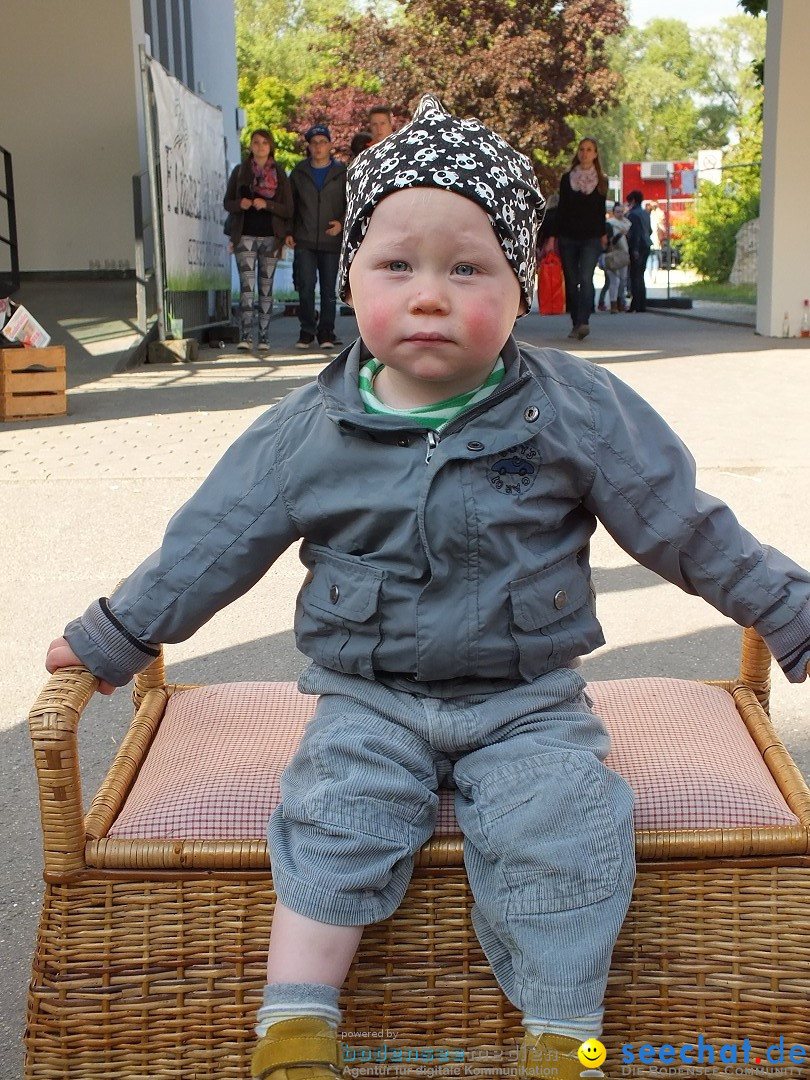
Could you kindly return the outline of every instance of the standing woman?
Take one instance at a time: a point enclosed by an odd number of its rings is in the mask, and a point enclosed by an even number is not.
[[[231,172],[224,200],[224,208],[229,211],[228,228],[236,259],[240,282],[240,341],[237,347],[243,351],[252,351],[256,303],[254,295],[258,278],[258,350],[265,353],[269,348],[268,335],[272,304],[273,280],[279,254],[293,216],[292,192],[286,173],[274,160],[275,146],[271,133],[265,129],[257,129],[252,133],[248,157]]]
[[[605,215],[605,200],[608,183],[600,163],[596,141],[586,137],[580,143],[569,170],[561,178],[559,190],[559,203],[553,228],[557,237],[565,282],[567,308],[572,320],[572,330],[568,336],[582,340],[589,335],[589,319],[594,306],[593,277],[598,258],[607,243]]]

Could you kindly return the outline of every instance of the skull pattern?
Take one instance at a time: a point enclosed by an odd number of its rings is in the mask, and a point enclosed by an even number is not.
[[[350,264],[367,230],[370,217],[378,202],[393,191],[422,186],[442,188],[469,198],[485,210],[504,254],[518,278],[527,311],[533,300],[537,236],[545,205],[529,159],[476,119],[460,119],[449,114],[434,95],[424,95],[409,124],[363,152],[348,166],[347,203],[338,283],[341,299],[346,297]]]

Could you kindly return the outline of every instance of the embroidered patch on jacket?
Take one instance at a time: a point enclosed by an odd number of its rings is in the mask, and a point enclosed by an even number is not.
[[[530,446],[517,446],[505,451],[504,455],[495,459],[488,467],[488,478],[492,486],[498,491],[507,495],[516,496],[528,490],[535,481],[539,465],[537,449]]]

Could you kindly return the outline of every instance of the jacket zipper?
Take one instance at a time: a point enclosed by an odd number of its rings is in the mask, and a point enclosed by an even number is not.
[[[508,387],[497,390],[477,406],[464,413],[460,417],[446,425],[443,433],[452,433],[463,428],[470,420],[487,411],[493,403],[508,396],[528,380],[528,375],[523,375]],[[441,436],[436,431],[428,430],[426,435],[427,445],[425,462],[429,465],[433,453],[440,441]]]
[[[433,430],[428,430],[426,434],[426,439],[427,445],[425,461],[426,465],[430,463],[432,455],[440,440],[439,433]]]

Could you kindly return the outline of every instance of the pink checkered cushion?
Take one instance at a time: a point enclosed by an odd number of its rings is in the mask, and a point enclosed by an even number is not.
[[[236,683],[210,686],[173,695],[148,756],[109,835],[116,838],[173,839],[262,839],[269,816],[279,800],[279,778],[316,706],[316,698],[299,694],[294,683]],[[588,690],[614,741],[607,763],[626,778],[636,791],[635,827],[649,829],[790,825],[797,823],[740,720],[729,694],[717,688],[681,680],[652,678],[591,683]],[[458,835],[450,791],[442,791],[436,835]]]

